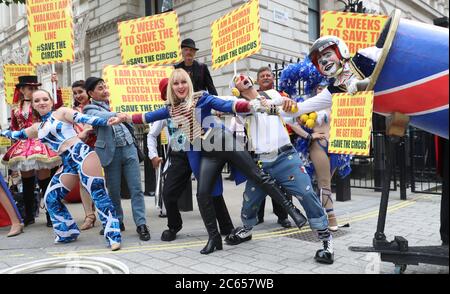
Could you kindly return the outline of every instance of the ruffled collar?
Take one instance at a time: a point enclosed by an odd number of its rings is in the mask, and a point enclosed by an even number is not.
[[[334,86],[340,86],[344,85],[345,86],[347,81],[353,76],[353,74],[348,63],[344,63],[342,72],[335,78]]]

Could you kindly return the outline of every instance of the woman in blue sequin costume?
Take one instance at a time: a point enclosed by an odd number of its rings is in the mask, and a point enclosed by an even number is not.
[[[52,112],[53,102],[50,93],[44,90],[38,90],[33,93],[32,106],[41,118],[41,122],[34,124],[28,128],[13,132],[7,131],[2,132],[3,136],[15,139],[38,138],[61,156],[63,164],[53,177],[45,195],[45,204],[52,220],[54,232],[56,236],[55,243],[68,243],[76,240],[80,232],[75,222],[66,207],[61,201],[71,189],[75,187],[79,180],[90,194],[97,209],[98,214],[104,228],[104,236],[112,251],[120,249],[121,238],[119,222],[116,216],[115,209],[107,193],[99,159],[94,150],[79,139],[73,125],[75,123],[82,123],[97,126],[102,126],[120,123],[121,119],[114,117],[108,120],[86,115],[64,107]]]

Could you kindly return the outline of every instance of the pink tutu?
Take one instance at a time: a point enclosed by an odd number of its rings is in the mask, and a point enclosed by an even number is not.
[[[48,147],[36,139],[28,139],[24,140],[19,140],[10,147],[2,159],[2,163],[8,166],[8,168],[14,171],[23,171],[47,169],[51,169],[57,167],[61,164],[61,160],[58,154],[53,151]]]

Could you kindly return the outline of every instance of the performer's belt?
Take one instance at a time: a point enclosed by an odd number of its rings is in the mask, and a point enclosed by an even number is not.
[[[255,157],[258,159],[262,157],[270,156],[271,155],[275,155],[277,156],[282,153],[290,150],[294,149],[293,145],[291,144],[287,144],[279,148],[275,151],[275,150],[271,152],[255,154]]]

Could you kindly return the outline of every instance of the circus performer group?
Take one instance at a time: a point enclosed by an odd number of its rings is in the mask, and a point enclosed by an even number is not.
[[[87,142],[96,130],[102,127],[133,123],[140,124],[163,121],[171,127],[171,135],[178,136],[172,146],[171,160],[175,164],[168,170],[164,193],[169,220],[169,229],[163,232],[162,241],[173,241],[183,225],[176,204],[176,194],[181,193],[180,179],[192,171],[197,179],[197,203],[209,239],[199,253],[206,254],[223,249],[221,231],[226,231],[225,244],[236,245],[251,240],[253,227],[258,223],[258,210],[267,194],[290,216],[299,229],[307,223],[316,233],[322,245],[314,255],[316,262],[330,264],[334,262],[334,253],[332,232],[338,229],[331,191],[331,177],[336,169],[342,177],[349,174],[349,158],[328,156],[329,121],[332,93],[343,92],[353,93],[366,89],[371,73],[380,55],[380,48],[373,47],[362,50],[352,58],[345,43],[337,37],[325,36],[313,43],[308,57],[315,71],[308,72],[319,77],[320,82],[308,86],[314,89],[309,98],[296,101],[274,90],[257,91],[251,78],[243,73],[235,75],[230,84],[233,96],[215,96],[205,92],[195,92],[190,76],[184,69],[175,69],[163,87],[166,106],[155,111],[132,115],[110,112],[106,118],[82,113],[91,109],[82,83],[74,85],[80,92],[77,100],[80,105],[77,110],[62,107],[55,109],[51,94],[38,88],[37,77],[23,77],[17,87],[20,94],[18,108],[13,111],[11,129],[1,134],[17,141],[2,159],[9,169],[21,172],[24,189],[25,208],[24,225],[33,223],[33,207],[27,199],[33,196],[36,173],[41,189],[45,191],[44,201],[56,236],[55,242],[64,243],[75,241],[81,232],[61,199],[80,181],[85,195],[83,202],[86,214],[84,228],[92,227],[95,220],[94,207],[102,224],[107,245],[114,251],[121,248],[121,221],[117,211],[121,209],[110,197],[106,188],[99,156]],[[232,166],[238,183],[246,180],[241,213],[242,225],[234,228],[225,205],[214,202],[223,202],[221,172],[226,162]],[[2,180],[1,202],[10,217],[12,225],[10,235],[16,235],[23,231],[22,221],[13,204],[7,187]],[[248,141],[247,146],[240,140],[214,115],[213,111],[235,115],[244,124]],[[89,88],[105,87],[104,80],[91,77]],[[293,204],[292,197],[298,199],[306,216]],[[286,129],[298,135],[293,141]],[[219,230],[217,220],[224,225],[228,229]],[[50,181],[50,170],[59,166]],[[312,179],[317,181],[316,188]]]
[[[176,131],[184,135],[184,142],[176,146],[178,152],[184,152],[188,155],[190,168],[198,180],[197,202],[209,239],[200,253],[207,254],[223,249],[222,238],[217,225],[217,213],[213,195],[222,195],[221,171],[228,162],[246,183],[241,214],[242,226],[228,230],[225,242],[229,245],[236,245],[251,239],[253,226],[258,222],[257,214],[262,200],[268,195],[285,210],[299,229],[309,222],[310,227],[314,230],[324,246],[315,253],[315,259],[321,263],[334,263],[333,239],[330,230],[336,230],[337,225],[332,205],[329,164],[321,163],[327,160],[327,155],[315,155],[315,147],[311,147],[311,158],[324,157],[315,161],[316,173],[327,168],[327,176],[319,175],[319,197],[316,192],[298,151],[291,142],[283,116],[293,116],[294,100],[282,96],[274,90],[258,92],[249,76],[242,74],[234,75],[231,85],[238,90],[238,94],[231,97],[217,97],[204,92],[194,92],[190,77],[184,69],[175,69],[167,82],[167,106],[155,111],[131,116],[120,113],[112,113],[106,119],[81,113],[89,97],[85,97],[82,84],[74,84],[74,93],[79,104],[76,110],[63,107],[56,109],[50,92],[38,89],[37,77],[26,77],[33,80],[16,85],[24,97],[15,111],[11,130],[3,131],[2,135],[18,141],[8,150],[3,160],[10,169],[21,171],[26,195],[34,184],[34,178],[25,177],[30,170],[48,170],[61,165],[47,185],[42,187],[45,192],[44,201],[56,236],[55,242],[66,243],[75,241],[80,234],[80,230],[62,201],[71,189],[80,181],[85,196],[90,195],[92,201],[83,200],[89,227],[94,221],[94,205],[102,224],[107,244],[113,250],[119,250],[121,242],[120,224],[115,207],[108,194],[103,176],[99,157],[86,142],[86,137],[94,131],[88,125],[95,128],[127,123],[141,124],[170,119]],[[237,114],[247,127],[248,146],[244,146],[219,120],[210,119],[212,110]],[[327,52],[319,52],[314,45],[311,54],[320,56],[315,64],[324,76],[334,74],[340,62],[335,62],[331,71],[324,60],[333,61]],[[166,241],[174,240],[181,227],[181,221],[176,212],[171,214],[169,230],[164,233]],[[319,130],[320,136],[315,138],[320,149],[326,152],[326,136]],[[22,231],[19,217],[10,217],[13,224],[11,231]],[[305,217],[292,202],[292,195],[299,200],[305,212]],[[174,184],[169,181],[163,190],[174,191]],[[31,207],[26,210],[25,224],[29,224],[33,218],[27,214]],[[105,82],[101,79],[96,79],[92,89]],[[294,123],[291,128],[302,134]],[[9,216],[15,211],[9,207]],[[167,176],[173,177],[174,171]],[[171,156],[176,159],[176,152]],[[169,211],[171,206],[167,200]]]

